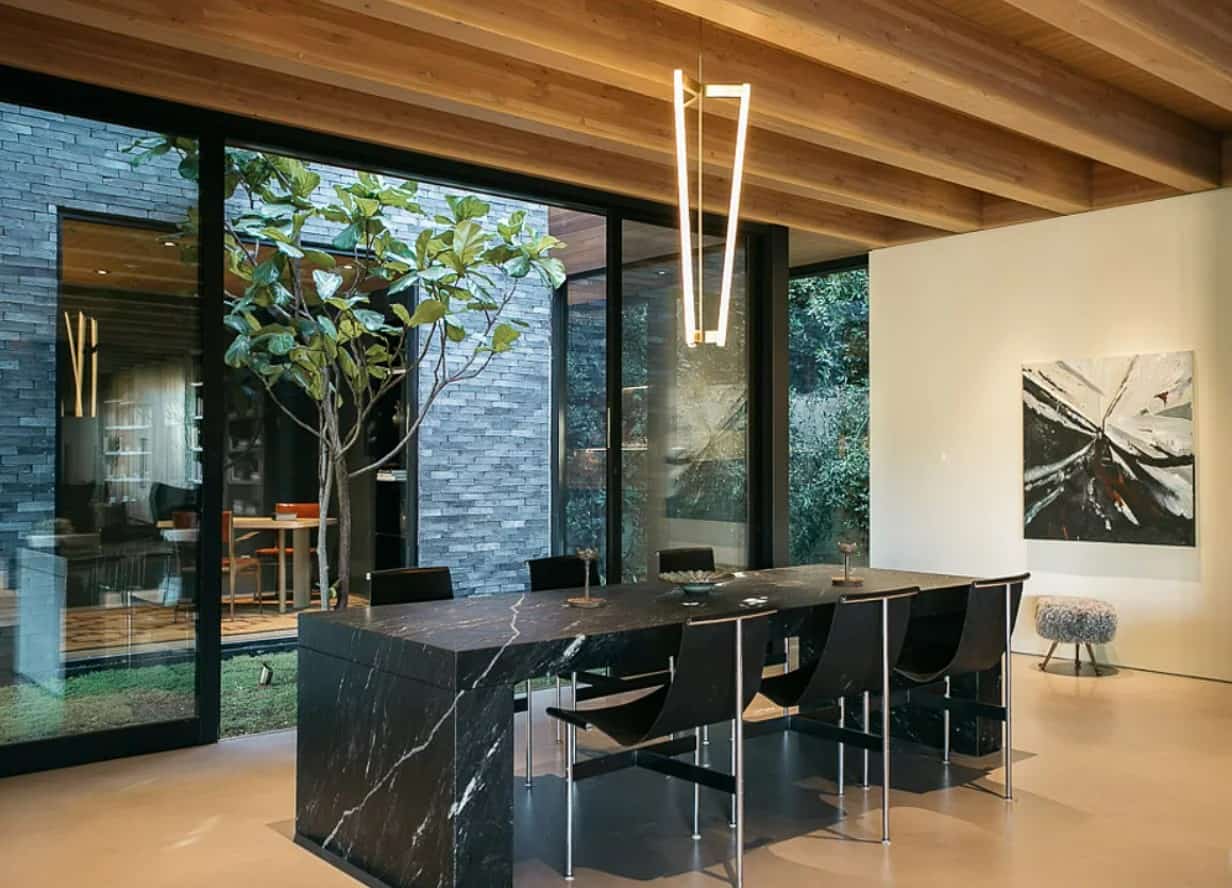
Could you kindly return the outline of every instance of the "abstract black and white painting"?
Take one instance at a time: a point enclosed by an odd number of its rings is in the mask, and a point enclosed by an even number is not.
[[[1025,534],[1028,539],[1091,541],[1183,546],[1195,545],[1195,464],[1193,442],[1193,355],[1192,351],[1030,364],[1023,367],[1024,494]]]

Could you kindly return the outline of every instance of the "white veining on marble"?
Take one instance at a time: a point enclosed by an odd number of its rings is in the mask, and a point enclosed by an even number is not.
[[[346,822],[365,807],[368,802],[385,784],[389,782],[406,762],[430,746],[438,732],[455,711],[464,691],[460,690],[455,693],[449,706],[433,726],[425,740],[400,756],[355,806],[345,810],[331,831],[321,843],[321,848],[328,848]],[[521,634],[517,624],[519,610],[526,597],[526,593],[522,593],[511,607],[510,637],[497,651],[485,669],[472,685],[472,690],[489,674],[505,651]],[[462,809],[473,789],[477,776],[468,785],[460,804],[456,803],[451,810],[451,816]],[[414,839],[418,839],[426,822],[417,830]]]

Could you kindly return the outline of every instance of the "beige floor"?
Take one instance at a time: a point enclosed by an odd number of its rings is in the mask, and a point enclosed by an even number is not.
[[[849,788],[845,799],[835,799],[830,779],[811,775],[810,767],[832,760],[832,748],[812,739],[760,738],[750,744],[752,760],[766,773],[752,776],[746,885],[760,886],[967,886],[1232,886],[1232,685],[1125,671],[1100,679],[1038,672],[1031,658],[1018,657],[1016,764],[1018,800],[1008,805],[991,792],[1002,784],[996,763],[957,762],[948,775],[928,756],[896,748],[892,848],[878,844],[880,792]],[[287,732],[195,749],[0,781],[0,886],[64,886],[259,888],[351,887],[357,884],[292,844],[294,734]],[[581,787],[577,886],[724,886],[728,837],[719,799],[707,799],[704,841],[691,843],[683,817],[687,790],[640,771],[636,776],[596,780]],[[545,773],[529,796],[517,782],[518,886],[560,886],[558,748],[542,723],[537,770]]]

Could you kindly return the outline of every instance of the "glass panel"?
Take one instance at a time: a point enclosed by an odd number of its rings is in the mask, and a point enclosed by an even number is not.
[[[190,230],[178,227],[197,210],[197,184],[178,169],[185,155],[195,155],[195,143],[94,121],[0,103],[0,362],[6,393],[0,401],[0,745],[196,716],[195,611],[201,467],[201,356],[196,245]]]
[[[606,571],[607,387],[606,383],[607,333],[606,220],[603,216],[552,210],[553,232],[568,244],[561,257],[569,273],[565,305],[563,405],[564,443],[562,489],[563,553],[573,553],[579,548],[598,548],[600,572]]]
[[[857,563],[868,564],[869,425],[868,268],[858,268],[791,280],[789,291],[789,526],[792,563],[835,562],[842,559],[835,546],[840,540],[858,543]]]
[[[642,580],[656,573],[659,549],[687,546],[711,546],[718,565],[731,569],[747,564],[747,363],[745,321],[747,278],[743,244],[737,250],[727,341],[723,348],[709,343],[690,348],[685,342],[679,276],[678,236],[673,229],[627,221],[623,230],[622,438],[623,496],[622,556],[625,580]],[[717,290],[723,261],[721,239],[708,238],[704,262],[706,284]],[[705,300],[702,319],[707,330],[717,327],[718,293]]]

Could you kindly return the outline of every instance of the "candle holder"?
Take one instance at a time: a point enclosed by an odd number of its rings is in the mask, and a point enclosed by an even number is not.
[[[584,577],[583,596],[567,598],[567,606],[583,608],[597,608],[607,605],[606,599],[590,596],[590,564],[597,559],[599,554],[595,548],[579,548],[575,554],[584,562]]]
[[[832,584],[841,587],[858,587],[864,585],[864,579],[853,574],[851,570],[851,555],[857,551],[857,544],[853,542],[839,542],[837,547],[843,556],[843,576],[832,578]]]

